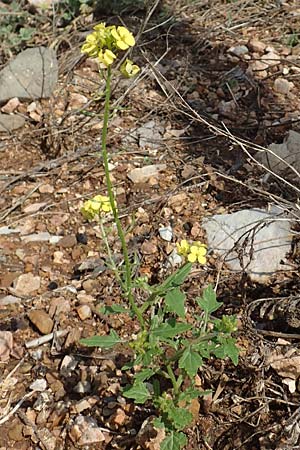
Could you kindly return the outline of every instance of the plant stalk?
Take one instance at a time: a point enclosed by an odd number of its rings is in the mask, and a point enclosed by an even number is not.
[[[121,244],[125,267],[125,276],[124,282],[126,287],[124,293],[133,311],[137,317],[142,329],[144,330],[145,325],[142,313],[136,304],[134,300],[132,284],[132,275],[131,266],[129,258],[127,246],[122,226],[119,218],[111,181],[110,175],[108,154],[106,145],[107,139],[111,91],[111,67],[109,66],[107,70],[104,115],[102,132],[101,143],[102,155],[103,159],[106,183],[109,198],[115,223],[117,228],[118,234]]]

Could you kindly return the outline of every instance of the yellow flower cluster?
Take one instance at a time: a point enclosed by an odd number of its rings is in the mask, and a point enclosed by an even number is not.
[[[187,240],[183,239],[180,243],[177,243],[177,248],[178,254],[183,256],[184,257],[190,262],[192,263],[197,262],[201,264],[206,264],[206,259],[207,249],[206,245],[198,241],[191,244],[189,244]]]
[[[112,211],[112,208],[108,196],[97,195],[91,199],[86,201],[81,209],[81,212],[83,215],[87,220],[92,220],[99,217]]]
[[[125,50],[135,45],[135,40],[133,35],[126,27],[122,26],[117,27],[114,25],[108,26],[104,23],[100,23],[94,27],[94,31],[86,37],[86,41],[81,48],[81,52],[86,54],[90,57],[96,58],[107,67],[111,66],[114,62],[118,55],[118,50]],[[123,75],[127,77],[133,77],[139,72],[140,68],[127,58],[121,66],[120,70]]]

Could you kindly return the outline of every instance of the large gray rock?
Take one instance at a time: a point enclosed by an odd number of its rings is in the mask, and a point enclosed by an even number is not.
[[[25,122],[25,119],[21,116],[14,114],[13,115],[0,113],[0,132],[8,133],[23,126]],[[0,89],[1,91],[1,86]]]
[[[275,207],[269,212],[258,209],[252,209],[240,211],[231,214],[217,215],[204,219],[202,224],[207,234],[208,246],[219,256],[220,256],[230,269],[235,272],[245,271],[253,281],[266,282],[276,271],[288,267],[281,262],[285,262],[286,254],[290,251],[292,239],[290,229],[290,223],[288,219],[282,216],[282,212]]]
[[[300,173],[300,133],[290,130],[284,140],[283,143],[279,144],[274,143],[269,146],[268,150],[256,152],[255,158],[273,172],[286,178],[290,181],[294,180],[300,182],[299,176],[295,172],[289,165],[293,167],[296,171]]]
[[[49,97],[52,93],[58,78],[58,64],[55,51],[51,49],[43,47],[36,47],[27,49],[16,56],[16,58],[7,65],[0,73],[0,103],[3,103],[14,97],[17,97],[22,100],[30,100]]]

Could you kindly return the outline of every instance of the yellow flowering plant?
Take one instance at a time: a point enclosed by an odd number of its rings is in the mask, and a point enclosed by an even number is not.
[[[98,61],[108,68],[112,65],[117,58],[119,50],[123,51],[135,45],[135,39],[132,33],[124,26],[120,26],[116,27],[116,25],[108,26],[104,23],[100,23],[94,27],[94,31],[86,37],[86,41],[83,45],[81,51],[82,53],[86,53],[89,57],[98,58]],[[120,72],[127,77],[134,77],[141,69],[131,61],[126,59],[125,63],[121,65]]]
[[[210,315],[222,305],[216,299],[215,293],[211,286],[204,289],[202,297],[196,298],[197,307],[200,313],[194,315],[194,324],[189,323],[185,320],[186,306],[186,296],[181,287],[189,277],[193,263],[206,264],[206,245],[200,242],[189,243],[185,238],[177,244],[177,252],[185,258],[186,262],[160,284],[150,285],[145,278],[136,276],[137,268],[130,260],[125,234],[119,216],[109,170],[109,157],[106,145],[109,119],[112,67],[119,58],[119,53],[135,46],[135,37],[126,27],[100,23],[94,27],[82,47],[82,52],[98,60],[106,69],[106,84],[103,123],[101,141],[101,151],[103,160],[107,192],[107,196],[97,195],[86,201],[80,210],[87,221],[98,220],[108,257],[108,267],[112,269],[121,288],[125,305],[111,305],[102,309],[101,313],[108,314],[127,313],[138,320],[139,329],[135,336],[124,341],[113,328],[107,336],[95,336],[80,340],[84,345],[106,349],[125,343],[132,349],[133,354],[132,361],[122,368],[132,380],[132,384],[123,389],[123,396],[132,399],[138,405],[151,400],[158,413],[154,423],[156,427],[164,428],[166,437],[161,444],[161,449],[180,449],[188,442],[184,430],[194,419],[188,407],[192,399],[201,395],[194,382],[199,368],[205,359],[213,357],[228,358],[237,365],[238,355],[234,338],[230,335],[236,328],[236,319],[225,315],[225,319],[215,319]],[[110,214],[116,226],[122,249],[123,261],[121,267],[116,265],[103,220]],[[141,69],[127,57],[120,67],[120,71],[127,79],[135,76]],[[165,393],[164,390],[167,385],[171,386]],[[142,290],[144,295],[138,295]]]
[[[198,241],[191,244],[189,244],[187,240],[183,239],[180,243],[177,243],[177,248],[178,254],[182,256],[192,263],[199,262],[197,263],[205,265],[207,261],[206,259],[207,249],[206,245]]]

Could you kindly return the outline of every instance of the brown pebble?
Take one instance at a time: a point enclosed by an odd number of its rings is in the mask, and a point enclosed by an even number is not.
[[[43,310],[33,310],[28,313],[28,317],[29,319],[36,327],[41,333],[46,335],[47,334],[51,333],[51,332],[53,328],[53,322],[49,315]]]
[[[63,238],[59,240],[58,245],[63,248],[70,248],[74,247],[77,243],[76,236],[74,235],[67,235],[69,236],[64,236]]]

